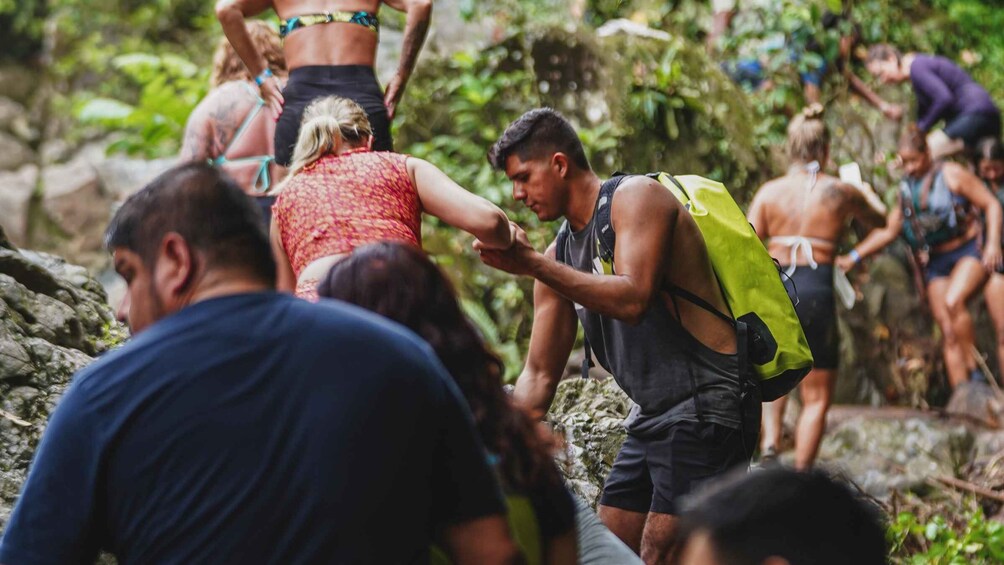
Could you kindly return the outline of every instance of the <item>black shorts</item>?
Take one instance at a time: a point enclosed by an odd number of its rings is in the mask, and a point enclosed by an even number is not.
[[[948,123],[944,129],[945,134],[950,138],[963,140],[967,149],[973,149],[980,140],[986,137],[998,138],[1001,133],[1001,115],[996,113],[970,113],[958,115]]]
[[[949,277],[955,266],[963,259],[967,257],[971,257],[980,260],[981,256],[976,237],[969,241],[954,250],[939,254],[931,253],[927,264],[924,270],[924,278],[928,284],[936,278]]]
[[[388,115],[381,88],[371,67],[363,65],[342,65],[338,66],[305,66],[290,70],[289,79],[283,91],[284,105],[275,129],[275,159],[278,164],[288,167],[292,159],[292,154],[298,135],[304,110],[315,99],[332,95],[336,95],[354,100],[366,111],[374,137],[372,150],[377,151],[393,151]]]
[[[619,452],[604,487],[599,504],[635,512],[654,512],[673,515],[678,514],[682,497],[694,492],[703,485],[737,468],[743,468],[749,464],[752,447],[756,445],[756,437],[759,432],[759,416],[757,411],[756,424],[744,426],[748,437],[744,438],[743,428],[732,428],[709,422],[679,421],[659,434],[643,438],[629,433]]]
[[[806,265],[797,267],[791,278],[797,293],[798,302],[795,308],[814,360],[814,368],[832,370],[838,368],[839,358],[839,339],[837,326],[836,307],[833,286],[833,265],[819,265],[816,270]]]

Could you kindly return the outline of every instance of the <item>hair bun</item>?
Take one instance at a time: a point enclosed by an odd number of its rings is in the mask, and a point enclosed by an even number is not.
[[[823,105],[817,102],[818,103],[813,103],[803,109],[801,113],[807,119],[822,119],[825,111],[825,109]]]

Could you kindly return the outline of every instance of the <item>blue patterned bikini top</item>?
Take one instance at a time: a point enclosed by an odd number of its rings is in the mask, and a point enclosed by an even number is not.
[[[336,22],[357,24],[368,28],[379,35],[379,21],[375,13],[361,11],[336,11],[324,13],[296,16],[280,22],[279,34],[281,39],[298,29],[314,25]]]

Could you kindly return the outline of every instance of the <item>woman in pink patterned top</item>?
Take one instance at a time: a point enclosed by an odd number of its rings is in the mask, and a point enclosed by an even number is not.
[[[278,288],[304,298],[315,300],[317,283],[335,263],[359,246],[383,240],[403,241],[421,247],[421,213],[428,213],[496,248],[503,249],[512,245],[514,230],[504,212],[492,203],[460,187],[439,169],[426,161],[398,153],[370,151],[372,133],[364,110],[350,99],[332,96],[315,100],[305,111],[288,178],[277,190],[271,227],[272,245],[279,265]]]

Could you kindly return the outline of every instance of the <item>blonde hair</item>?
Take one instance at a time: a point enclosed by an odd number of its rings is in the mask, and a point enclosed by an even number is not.
[[[787,140],[786,147],[789,158],[794,162],[807,163],[817,160],[822,165],[828,153],[830,142],[830,133],[823,119],[824,109],[821,104],[815,103],[803,109],[801,113],[794,117],[787,128]]]
[[[305,168],[326,155],[339,153],[344,143],[354,147],[362,145],[373,135],[366,112],[353,100],[336,96],[329,96],[314,100],[304,111],[296,144],[293,151],[290,169],[287,179],[291,179]]]
[[[253,44],[265,57],[268,67],[274,74],[282,76],[286,74],[286,62],[280,39],[276,31],[267,22],[260,20],[247,20],[246,25]],[[222,37],[218,42],[213,59],[213,68],[210,80],[212,87],[217,87],[224,83],[236,80],[252,80],[250,73],[226,37]]]

